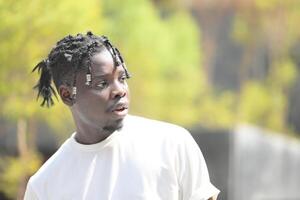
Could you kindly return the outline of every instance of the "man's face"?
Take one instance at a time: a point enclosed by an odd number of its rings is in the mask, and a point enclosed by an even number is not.
[[[100,130],[105,129],[103,130],[113,131],[122,127],[122,120],[128,114],[129,98],[129,93],[128,86],[126,82],[126,76],[125,71],[122,66],[115,67],[112,56],[107,50],[103,50],[103,51],[94,55],[91,59],[91,67],[92,81],[89,86],[85,85],[86,79],[86,72],[82,72],[78,73],[76,85],[77,87],[76,103],[71,108],[78,124],[78,122]]]

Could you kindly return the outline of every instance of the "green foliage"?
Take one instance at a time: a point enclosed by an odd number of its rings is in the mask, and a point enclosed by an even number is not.
[[[242,87],[242,92],[240,96],[239,115],[239,121],[246,122],[269,128],[274,130],[283,131],[285,126],[283,116],[284,118],[284,113],[286,104],[286,100],[282,94],[273,91],[269,89],[264,85],[256,82],[249,82]]]
[[[162,19],[152,3],[149,1],[143,0],[139,1],[135,0],[127,1],[106,1],[104,5],[105,14],[107,21],[107,31],[124,54],[129,69],[133,74],[133,78],[129,81],[132,95],[132,112],[135,113],[183,124],[188,124],[196,121],[198,113],[196,108],[195,100],[200,93],[204,90],[205,79],[203,73],[199,68],[201,52],[198,45],[200,43],[198,39],[199,34],[193,21],[186,11],[179,10],[176,12],[169,14],[166,18]],[[127,9],[119,9],[120,6]]]
[[[242,8],[237,10],[232,31],[233,38],[244,47],[244,53],[246,58],[250,57],[252,52],[261,42],[268,48],[269,60],[268,73],[266,79],[262,81],[246,80],[242,83],[242,87],[239,95],[237,120],[254,124],[280,132],[289,132],[290,128],[286,121],[288,105],[288,99],[289,91],[298,75],[298,72],[294,63],[290,60],[289,52],[293,45],[300,37],[300,28],[296,25],[300,19],[300,3],[296,0],[286,0],[288,1],[272,0],[268,1],[252,0],[252,7]],[[239,66],[244,68],[247,66]]]
[[[217,95],[209,93],[205,95],[202,95],[202,96],[199,101],[199,106],[198,108],[200,113],[198,118],[200,123],[203,127],[215,129],[216,128],[227,128],[233,126],[236,121],[236,108],[237,98],[235,93],[229,91],[225,91]]]
[[[239,14],[234,20],[234,22],[232,32],[232,38],[241,43],[248,43],[252,42],[253,36],[252,37],[253,31],[245,21]]]
[[[270,85],[271,85],[273,90],[277,90],[279,91],[281,90],[288,91],[296,79],[298,74],[297,69],[295,65],[291,60],[287,59],[282,61],[277,61],[274,65],[271,71],[267,80]]]
[[[18,189],[22,183],[21,178],[26,178],[36,172],[36,170],[40,167],[41,163],[41,157],[37,153],[31,152],[23,158],[7,157],[2,157],[0,161],[0,187],[2,192],[8,197],[12,199],[15,199],[17,194],[19,193]]]

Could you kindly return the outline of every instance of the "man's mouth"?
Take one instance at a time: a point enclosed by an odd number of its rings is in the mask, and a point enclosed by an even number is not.
[[[120,104],[116,104],[112,109],[112,111],[122,111],[128,108],[129,107],[125,104],[121,103]]]
[[[127,114],[128,110],[128,105],[123,103],[118,103],[120,104],[116,104],[111,110],[111,112],[117,115],[121,116],[125,116]]]
[[[114,109],[113,112],[115,111],[120,112],[128,108],[124,107],[121,107],[121,108]]]

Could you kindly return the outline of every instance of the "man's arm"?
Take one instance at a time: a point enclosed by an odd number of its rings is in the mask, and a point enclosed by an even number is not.
[[[180,190],[182,193],[182,199],[186,200],[191,199],[198,199],[217,200],[217,194],[219,194],[219,190],[215,186],[211,184],[205,160],[201,151],[198,145],[193,138],[190,133],[186,131],[185,134],[181,135],[181,142],[178,147],[178,151],[176,161],[178,180],[180,186]]]
[[[26,192],[25,190],[24,199],[22,200],[38,200],[38,198],[32,188],[29,182],[27,184]]]
[[[208,200],[217,200],[217,196],[219,195],[215,195],[215,196],[209,198]]]

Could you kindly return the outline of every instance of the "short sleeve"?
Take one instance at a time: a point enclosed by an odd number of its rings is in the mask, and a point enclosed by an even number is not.
[[[30,183],[30,180],[27,185],[26,192],[25,190],[24,200],[38,200],[38,198],[35,193]]]
[[[181,200],[206,200],[213,196],[217,195],[220,191],[210,182],[209,174],[208,171],[207,166],[202,153],[196,142],[188,131],[184,130],[185,134],[182,136],[180,144],[178,149],[176,169],[178,176],[178,180],[180,188],[179,195]]]

